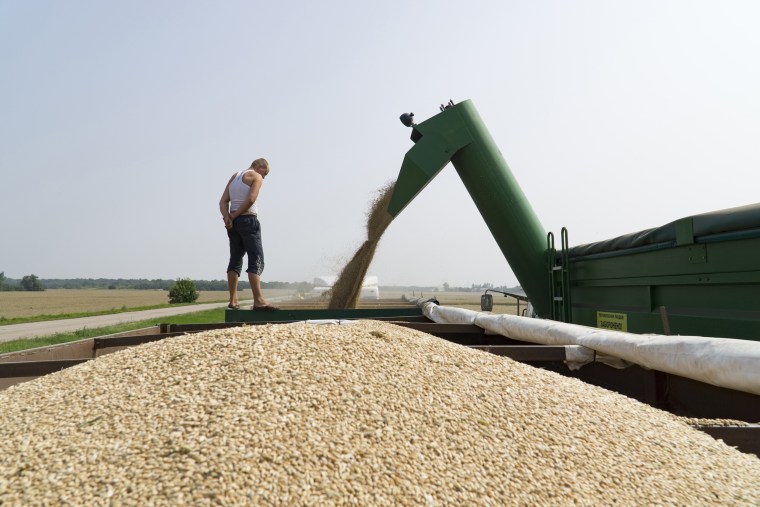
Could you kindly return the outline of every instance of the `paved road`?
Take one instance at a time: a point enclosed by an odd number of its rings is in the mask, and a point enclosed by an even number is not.
[[[96,328],[163,317],[167,317],[212,309],[226,306],[228,303],[205,303],[207,304],[192,305],[139,311],[97,316],[9,325],[0,326],[0,343],[25,338],[32,338],[46,336],[61,332],[70,332],[86,328]],[[252,305],[252,301],[242,301],[240,306]]]

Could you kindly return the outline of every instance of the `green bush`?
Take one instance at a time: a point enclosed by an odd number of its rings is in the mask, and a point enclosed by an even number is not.
[[[191,303],[197,300],[199,296],[199,294],[196,289],[193,281],[188,278],[183,279],[177,279],[176,281],[169,291],[169,300],[170,304],[183,303]]]

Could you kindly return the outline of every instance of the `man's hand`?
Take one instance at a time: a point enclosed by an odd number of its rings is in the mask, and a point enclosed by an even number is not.
[[[228,215],[227,215],[223,217],[224,224],[226,229],[231,229],[232,227],[232,218]]]

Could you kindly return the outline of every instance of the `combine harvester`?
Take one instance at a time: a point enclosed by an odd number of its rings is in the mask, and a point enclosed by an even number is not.
[[[700,429],[742,450],[760,455],[760,308],[760,204],[683,218],[660,227],[592,244],[570,247],[566,228],[561,231],[558,249],[553,234],[544,230],[471,101],[442,105],[440,113],[417,125],[411,113],[402,115],[400,120],[412,130],[411,139],[415,144],[404,158],[388,210],[395,217],[451,161],[530,301],[529,317],[491,314],[492,294],[485,293],[481,300],[483,313],[441,306],[434,300],[399,301],[377,300],[354,309],[338,310],[284,305],[279,312],[227,311],[225,323],[198,325],[165,325],[124,336],[112,336],[0,356],[0,388],[122,348],[181,334],[223,327],[309,320],[381,319],[426,332],[463,345],[502,355],[598,385],[684,417],[741,420],[748,425],[707,425]]]

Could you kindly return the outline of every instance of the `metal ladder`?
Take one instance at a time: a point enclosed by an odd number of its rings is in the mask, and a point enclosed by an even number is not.
[[[568,238],[567,228],[561,228],[561,254],[558,258],[555,246],[553,233],[549,232],[547,236],[547,265],[549,273],[551,302],[551,316],[552,320],[567,322],[571,322],[571,303],[569,285]]]

